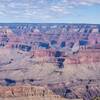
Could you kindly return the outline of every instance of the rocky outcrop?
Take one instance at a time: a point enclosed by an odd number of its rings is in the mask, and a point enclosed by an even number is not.
[[[69,83],[56,84],[53,86],[52,84],[51,90],[56,94],[66,98],[73,99],[73,98],[76,99],[83,98],[83,100],[91,100],[96,97],[99,97],[100,95],[100,87],[99,83],[100,81],[98,80],[93,79],[89,80],[81,79],[80,80],[76,80],[68,82]]]
[[[36,96],[45,97],[51,97],[49,96],[57,98],[62,98],[60,96],[55,94],[50,90],[46,88],[38,86],[39,87],[33,86],[29,86],[25,85],[27,86],[20,86],[6,87],[0,87],[0,97],[5,98],[9,97],[7,98],[12,97],[23,97],[34,96],[32,97]]]
[[[68,57],[67,57],[65,62],[69,64],[81,64],[88,63],[86,64],[93,63],[100,62],[100,58],[99,54],[100,50],[90,49],[86,49],[88,50],[83,50],[78,53],[78,54]]]
[[[0,86],[0,98],[7,98],[26,97],[26,98],[31,96],[32,97],[38,97],[45,98],[45,97],[49,99],[50,98],[54,98],[51,100],[55,99],[53,100],[57,99],[62,100],[65,98],[67,100],[67,99],[70,100],[70,99],[72,100],[76,99],[79,100],[83,99],[81,100],[90,100],[98,96],[100,96],[100,86],[98,82],[99,81],[93,80],[89,80],[91,81],[85,80],[78,80],[74,82],[70,82],[70,84],[63,83],[53,84],[49,85],[51,84],[41,86],[37,86],[25,85],[21,86],[23,85],[7,86],[9,87],[4,86]]]

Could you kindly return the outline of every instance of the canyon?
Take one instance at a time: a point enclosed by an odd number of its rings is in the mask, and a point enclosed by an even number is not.
[[[25,24],[0,24],[0,100],[57,100],[91,100],[96,97],[100,97],[100,25],[84,24],[27,24],[23,23]]]

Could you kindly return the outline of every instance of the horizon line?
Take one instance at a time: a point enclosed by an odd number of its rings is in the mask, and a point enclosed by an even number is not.
[[[0,24],[86,24],[90,25],[88,24],[96,25],[100,25],[100,23],[75,23],[69,22],[71,23],[67,22],[69,23],[65,22],[0,22]]]

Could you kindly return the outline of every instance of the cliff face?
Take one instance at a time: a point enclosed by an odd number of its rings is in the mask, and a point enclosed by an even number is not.
[[[35,86],[29,86],[31,85],[21,86],[23,85],[17,86],[7,87],[3,86],[5,87],[0,87],[0,98],[8,100],[12,100],[13,99],[18,100],[22,98],[24,98],[23,100],[27,100],[28,97],[29,99],[30,100],[32,99],[33,100],[37,99],[35,100],[44,100],[42,99],[50,100],[48,99],[52,100],[50,99],[55,100],[81,100],[85,99],[86,100],[90,100],[98,96],[99,96],[100,91],[100,87],[96,84],[93,84],[91,80],[91,83],[90,83],[87,85],[84,84],[86,83],[82,84],[84,83],[80,84],[73,83],[69,84],[73,86],[68,87],[64,85],[65,86],[61,86],[61,83],[60,85],[58,84],[54,84],[50,86],[50,84],[44,88],[45,87]],[[54,88],[54,85],[59,86],[59,87]],[[81,82],[80,80],[79,82]],[[75,99],[72,99],[73,98]]]
[[[100,51],[98,50],[90,49],[86,49],[84,50],[80,50],[80,52],[79,53],[74,55],[67,58],[66,59],[65,63],[66,61],[66,65],[67,63],[70,64],[81,64],[88,63],[86,64],[93,63],[100,62],[100,55],[99,57]]]
[[[1,87],[0,90],[0,96],[1,100],[3,99],[10,100],[14,100],[12,99],[16,100],[20,100],[18,99],[23,100],[28,100],[26,99],[31,100],[45,100],[43,99],[48,100],[52,100],[50,99],[55,100],[68,100],[70,99],[66,99],[52,92],[51,90],[43,88],[43,87],[28,86],[16,86],[12,87]],[[71,99],[74,100],[83,100],[81,99]]]

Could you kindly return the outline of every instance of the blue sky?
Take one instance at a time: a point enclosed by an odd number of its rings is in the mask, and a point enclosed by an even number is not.
[[[87,23],[100,24],[100,0],[0,0],[0,22],[3,23],[3,22],[6,23],[20,22],[29,23],[62,23]]]

